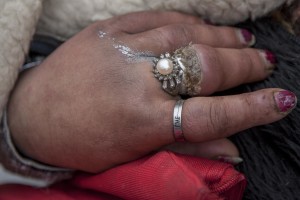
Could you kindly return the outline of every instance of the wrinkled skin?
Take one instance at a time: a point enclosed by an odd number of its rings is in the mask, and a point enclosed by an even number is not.
[[[247,43],[241,38],[240,29],[207,25],[197,17],[171,12],[143,12],[126,15],[95,23],[85,29],[66,42],[50,56],[38,67],[27,71],[22,74],[12,94],[8,110],[9,124],[14,142],[21,152],[31,158],[48,164],[91,172],[99,172],[117,165],[130,161],[157,150],[165,148],[181,153],[212,158],[219,155],[238,156],[237,148],[225,138],[237,132],[254,126],[273,122],[284,117],[288,113],[280,113],[276,107],[273,94],[281,89],[267,89],[251,93],[232,96],[216,97],[208,97],[212,93],[234,87],[241,84],[265,79],[272,72],[273,66],[264,59],[262,51],[249,48]],[[114,42],[119,42],[136,51],[147,51],[156,56],[166,52],[171,52],[192,42],[202,67],[203,77],[198,97],[188,98],[183,107],[183,130],[186,140],[192,143],[174,143],[172,122],[173,108],[178,97],[171,96],[161,89],[161,83],[153,77],[151,60],[146,56],[134,61],[128,61],[128,57],[114,47]],[[106,32],[105,37],[99,37],[99,31]]]

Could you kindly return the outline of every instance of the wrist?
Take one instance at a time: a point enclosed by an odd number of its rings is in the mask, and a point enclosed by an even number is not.
[[[0,163],[8,170],[23,176],[28,177],[40,179],[46,181],[45,184],[51,184],[51,183],[66,179],[71,178],[72,174],[72,170],[66,169],[58,168],[43,164],[24,156],[16,147],[11,137],[10,130],[8,126],[7,119],[7,113],[5,110],[3,116],[1,123],[2,128],[0,132]]]

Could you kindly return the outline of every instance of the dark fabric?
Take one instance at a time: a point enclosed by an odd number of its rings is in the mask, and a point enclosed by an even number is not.
[[[300,106],[298,102],[296,109],[286,118],[278,122],[268,125],[254,128],[244,131],[240,134],[233,137],[232,139],[239,149],[244,162],[237,168],[247,176],[248,184],[244,199],[270,200],[295,199],[300,199],[300,138]],[[278,87],[293,91],[297,96],[299,100],[300,96],[300,37],[293,36],[281,28],[281,26],[269,19],[262,19],[255,23],[247,23],[240,26],[246,28],[253,32],[257,38],[257,42],[254,48],[268,49],[274,53],[278,60],[277,68],[271,77],[264,81],[239,87],[235,92],[247,92],[267,88]]]
[[[62,42],[54,38],[48,36],[38,35],[34,35],[33,39],[30,45],[30,48],[29,57],[36,56],[36,55],[43,56],[47,56],[51,54],[56,48],[62,44]]]
[[[85,174],[77,174],[72,180],[56,184],[49,188],[43,189],[39,189],[26,186],[12,185],[0,186],[0,200],[17,200],[21,199],[40,200],[78,200],[97,200],[119,199],[136,200],[166,200],[170,199],[175,200],[238,200],[242,198],[246,183],[244,176],[235,170],[232,165],[216,161],[189,156],[181,155],[170,152],[164,151],[114,168],[97,175]]]
[[[34,35],[34,36],[31,42],[29,52],[24,63],[23,68],[27,69],[38,65],[57,48],[63,43],[63,42],[56,39],[48,36],[38,35]]]

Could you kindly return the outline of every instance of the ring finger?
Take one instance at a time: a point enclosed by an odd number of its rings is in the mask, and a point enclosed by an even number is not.
[[[183,77],[181,82],[178,86],[179,90],[179,94],[193,96],[205,96],[216,92],[221,91],[243,84],[262,80],[272,73],[275,66],[276,60],[273,54],[269,51],[253,49],[250,48],[242,49],[214,48],[209,46],[197,44],[198,45],[190,45],[176,51],[174,55],[180,57],[181,66],[184,66],[182,70],[185,75]],[[154,72],[156,77],[160,80],[160,74],[168,72],[169,73],[174,73],[167,69],[173,69],[171,65],[163,66],[162,67],[159,60],[155,62],[155,68]],[[162,78],[162,86],[168,88],[171,83],[165,83]],[[172,57],[167,59],[180,63],[176,59]]]
[[[272,71],[274,67],[275,61],[274,55],[267,51],[252,49],[242,49],[248,45],[244,44],[252,45],[256,38],[250,33],[244,30],[227,27],[217,27],[205,25],[173,24],[142,33],[134,34],[136,40],[132,40],[131,44],[136,48],[140,50],[146,47],[156,56],[162,53],[171,52],[183,46],[187,46],[190,42],[199,43],[185,48],[192,48],[195,55],[188,55],[189,58],[193,57],[198,59],[197,66],[193,66],[195,70],[190,70],[192,78],[186,78],[194,81],[185,81],[186,85],[192,86],[192,88],[183,88],[181,94],[187,94],[191,96],[208,95],[217,91],[222,91],[241,84],[262,80],[266,78]],[[185,66],[187,70],[192,67]],[[198,70],[198,74],[193,72]]]
[[[194,66],[195,68],[199,67],[201,71],[200,75],[201,80],[198,82],[199,86],[194,88],[199,88],[198,91],[194,91],[195,94],[200,95],[208,95],[215,92],[225,90],[237,86],[241,84],[253,82],[262,80],[272,73],[275,66],[276,61],[274,56],[271,52],[263,50],[251,49],[250,48],[244,49],[236,49],[214,48],[208,46],[200,45],[194,45],[186,48],[192,48],[195,52],[197,58],[199,62],[198,66]]]

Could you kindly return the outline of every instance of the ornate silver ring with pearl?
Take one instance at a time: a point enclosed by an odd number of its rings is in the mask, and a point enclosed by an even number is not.
[[[154,65],[153,66],[153,71],[155,78],[162,82],[162,88],[167,92],[170,94],[175,96],[179,94],[180,85],[181,85],[184,73],[184,67],[180,62],[180,57],[173,55],[172,57],[169,52],[164,54],[161,54],[160,58],[155,58],[153,61]]]

